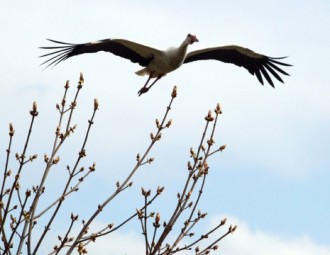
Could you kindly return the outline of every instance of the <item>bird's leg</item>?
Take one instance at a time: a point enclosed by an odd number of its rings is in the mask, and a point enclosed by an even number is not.
[[[163,75],[159,75],[155,81],[148,87],[148,90],[160,79],[164,76]]]
[[[149,76],[149,77],[146,82],[144,86],[138,91],[138,95],[141,96],[141,94],[145,93],[150,89],[146,87],[148,84],[153,74],[154,73],[150,73]]]
[[[163,75],[159,75],[153,82],[149,87],[146,87],[146,86],[148,82],[146,84],[138,93],[140,97],[143,93],[144,93],[148,92],[151,87],[161,78],[163,77]],[[148,80],[149,82],[150,77]]]

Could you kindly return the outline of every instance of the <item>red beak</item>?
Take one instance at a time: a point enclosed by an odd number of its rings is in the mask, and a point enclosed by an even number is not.
[[[192,36],[191,39],[192,39],[192,43],[195,42],[199,42],[199,41],[196,36]]]

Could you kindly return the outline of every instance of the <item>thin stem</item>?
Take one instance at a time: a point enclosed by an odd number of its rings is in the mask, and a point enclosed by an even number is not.
[[[95,237],[97,238],[108,234],[115,231],[124,225],[138,215],[135,213],[132,215],[131,216],[116,227],[114,228],[110,228],[112,229],[106,232],[102,232],[107,229],[108,229],[108,227],[100,231],[95,235],[93,237]],[[148,203],[141,208],[140,209],[141,212],[143,210],[152,203],[159,195],[158,192]],[[90,240],[90,239],[92,236],[88,236],[80,240],[78,243],[84,242]]]
[[[74,110],[76,105],[77,105],[77,99],[80,91],[82,87],[81,83],[79,81],[79,85],[77,87],[77,91],[75,95],[74,101],[72,103],[70,107],[71,110],[70,111],[69,118],[67,124],[66,131],[68,131],[70,127],[72,117],[73,113]]]
[[[206,238],[211,234],[221,227],[221,226],[225,225],[223,223],[219,223],[218,225],[205,234],[204,235],[200,235],[202,236],[190,244],[182,248],[177,249],[175,252],[172,253],[178,252],[183,250],[187,250],[189,249],[198,243],[202,240]],[[211,247],[216,243],[212,243],[214,244],[209,246],[210,247]],[[216,239],[219,241],[222,239]]]
[[[24,213],[24,209],[28,200],[28,196],[26,196],[22,206],[20,214],[15,227],[12,231],[12,233],[8,241],[8,245],[9,244],[11,243],[15,233],[16,233],[18,227],[22,221],[23,216],[25,219]]]
[[[144,224],[142,222],[142,218],[141,221],[143,232],[144,237],[145,235],[145,241],[146,251],[146,255],[148,255],[149,249],[150,247],[149,246],[147,230],[147,216],[148,218],[147,214],[148,208],[145,206],[144,215],[143,220],[144,218]],[[146,205],[148,201],[147,200],[147,195],[144,195],[145,199],[145,204]],[[144,229],[143,230],[143,225],[144,225]]]
[[[38,112],[33,110],[31,112],[32,117],[28,133],[24,147],[24,148],[19,160],[20,164],[18,171],[12,186],[9,196],[3,219],[3,221],[1,227],[2,228],[6,220],[7,213],[10,205],[11,199],[13,192],[18,180],[19,175],[20,176],[24,163],[23,163],[28,145],[30,139],[35,118],[37,116]],[[17,251],[17,255],[19,255],[21,252],[22,247],[24,240],[23,235],[24,237],[24,233],[22,233]]]
[[[13,136],[11,135],[10,135],[8,147],[6,151],[7,153],[5,165],[4,172],[4,178],[2,184],[0,196],[0,201],[2,201],[4,189],[7,177],[8,169],[9,160],[11,151],[11,148]],[[2,228],[1,229],[2,231]]]
[[[85,148],[90,131],[96,112],[97,109],[94,109],[91,119],[89,123],[85,137],[77,160],[71,174],[70,175],[63,192],[61,198],[63,198],[63,199],[59,201],[54,212],[53,213],[39,240],[32,254],[36,254],[43,240],[50,228],[50,227],[54,220],[64,200],[64,197],[67,192],[68,189],[73,177],[82,157],[84,157],[84,154],[82,153],[85,149]]]
[[[160,249],[163,242],[169,233],[172,229],[172,228],[179,217],[180,216],[183,209],[188,202],[188,199],[186,199],[187,190],[192,176],[193,171],[192,170],[189,174],[186,182],[177,205],[172,215],[172,216],[164,230],[157,242],[151,254],[151,255],[155,255],[158,250]],[[193,169],[195,169],[197,165],[198,159],[197,161],[204,140],[206,135],[206,130],[207,132],[209,122],[207,120],[204,130],[197,153],[197,157],[194,158],[194,162]],[[192,187],[193,188],[194,187],[194,183]]]
[[[51,167],[52,166],[52,162],[56,154],[58,149],[59,149],[65,138],[61,140],[59,144],[57,145],[59,137],[57,133],[56,131],[52,152],[49,160],[47,163],[44,173],[42,177],[34,198],[34,199],[30,208],[30,212],[31,218],[30,222],[26,221],[26,222],[23,229],[22,236],[26,235],[27,228],[29,224],[28,237],[27,245],[28,249],[28,253],[31,254],[31,239],[33,223],[34,214],[38,204],[40,196],[41,196],[43,188]],[[63,111],[65,106],[67,92],[69,87],[68,83],[68,81],[64,87],[65,89],[61,105],[62,105],[62,109],[60,112],[58,127],[59,128],[61,127],[64,115]],[[23,239],[21,242],[24,241]],[[19,251],[20,252],[21,248]]]
[[[70,233],[72,228],[75,221],[74,217],[76,217],[72,215],[71,218],[71,222],[69,227],[64,237],[61,242],[60,246],[58,248],[56,253],[55,254],[55,255],[59,254],[60,251],[64,246],[68,239],[69,233]]]
[[[121,191],[126,185],[128,183],[147,156],[153,147],[157,140],[153,139],[151,143],[142,157],[137,163],[136,165],[128,176],[121,185],[117,188],[115,192],[103,202],[93,214],[83,227],[77,236],[74,242],[70,248],[67,253],[67,255],[71,254],[73,250],[83,236],[85,231],[89,226],[93,220],[94,220],[107,204],[115,198]],[[155,137],[157,138],[159,135],[162,129],[168,114],[171,108],[171,106],[175,97],[171,97],[171,99],[167,109],[157,133]]]
[[[193,226],[192,226],[189,228],[188,229],[189,224],[185,224],[181,232],[173,244],[171,248],[171,250],[173,250],[190,230],[191,230]],[[204,173],[202,184],[197,198],[193,208],[191,211],[190,215],[187,220],[189,222],[191,222],[192,217],[196,209],[200,199],[205,182],[206,176]],[[193,225],[195,225],[194,223]]]
[[[9,134],[9,142],[8,147],[6,151],[7,153],[4,171],[4,178],[2,184],[0,196],[0,202],[3,203],[4,191],[5,186],[7,177],[8,177],[8,169],[9,161],[11,150],[12,141],[14,133],[13,129]],[[4,244],[5,248],[6,247],[10,244],[7,241],[6,235],[4,227],[4,221],[2,213],[2,210],[0,210],[0,220],[3,224],[0,225],[0,233],[2,233],[2,240]],[[11,125],[10,127],[12,127]]]
[[[63,195],[57,199],[43,210],[37,215],[34,217],[34,221],[35,220],[39,218],[49,210],[62,200],[66,198],[67,196],[76,191],[77,191],[79,186],[81,185],[82,181],[77,181],[79,182]],[[89,171],[82,177],[80,178],[84,179],[93,171]]]
[[[220,237],[213,242],[204,249],[201,251],[195,254],[198,255],[202,254],[207,250],[208,250],[213,247],[213,246],[219,242],[225,237],[232,232],[229,230],[225,233],[225,234]]]
[[[154,231],[152,240],[150,250],[151,253],[152,249],[153,248],[155,243],[154,242],[155,240],[158,227],[156,226],[154,226]]]

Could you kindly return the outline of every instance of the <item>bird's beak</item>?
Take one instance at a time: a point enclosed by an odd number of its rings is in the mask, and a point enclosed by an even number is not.
[[[192,43],[195,42],[199,42],[198,38],[196,36],[192,36]]]

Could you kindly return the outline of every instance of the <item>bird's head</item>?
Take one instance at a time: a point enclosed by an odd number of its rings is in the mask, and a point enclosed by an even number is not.
[[[189,44],[193,44],[195,42],[199,42],[199,41],[196,36],[197,35],[193,35],[189,33],[190,34],[188,34],[186,39]]]

